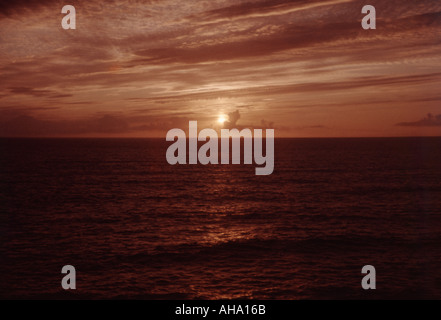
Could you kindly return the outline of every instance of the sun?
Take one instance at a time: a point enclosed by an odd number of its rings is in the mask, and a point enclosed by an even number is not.
[[[219,115],[218,119],[217,120],[218,123],[220,124],[224,124],[225,121],[227,121],[227,119],[225,115]]]

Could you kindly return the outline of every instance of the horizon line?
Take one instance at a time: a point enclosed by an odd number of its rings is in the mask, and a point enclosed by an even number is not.
[[[99,137],[91,136],[83,136],[85,137],[77,136],[61,136],[57,137],[53,136],[40,136],[36,137],[32,136],[0,136],[0,139],[156,139],[165,141],[165,136],[164,138],[158,137],[130,137],[118,136],[114,137],[110,136]],[[374,139],[397,138],[441,138],[441,135],[436,135],[432,136],[428,135],[426,136],[342,136],[320,137],[274,137],[274,139]],[[190,139],[186,136],[186,140]],[[222,139],[220,136],[218,139]],[[229,138],[236,139],[231,137]]]

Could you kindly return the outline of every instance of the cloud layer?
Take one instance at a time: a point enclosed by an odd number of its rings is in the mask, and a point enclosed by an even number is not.
[[[424,119],[412,122],[402,122],[397,124],[397,125],[402,126],[424,127],[441,127],[441,114],[435,116],[429,113]]]
[[[77,30],[61,29],[61,8],[66,3],[56,0],[40,1],[0,1],[0,113],[1,135],[13,136],[110,135],[163,136],[168,129],[188,123],[188,119],[197,120],[204,126],[213,126],[219,114],[240,114],[240,122],[252,126],[275,124],[281,136],[335,136],[440,135],[439,126],[404,125],[408,119],[420,119],[426,113],[439,114],[441,110],[439,91],[441,79],[441,4],[438,0],[370,1],[377,9],[377,30],[363,30],[361,26],[363,0],[251,0],[184,1],[168,0],[156,1],[116,0],[111,2],[71,0],[77,11]]]

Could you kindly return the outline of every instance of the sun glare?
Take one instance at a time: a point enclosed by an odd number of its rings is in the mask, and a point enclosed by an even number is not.
[[[224,115],[220,115],[218,118],[217,122],[220,124],[222,124],[227,120],[225,116]]]

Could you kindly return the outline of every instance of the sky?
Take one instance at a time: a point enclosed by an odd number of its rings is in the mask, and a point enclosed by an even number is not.
[[[165,137],[167,131],[173,128],[187,129],[189,120],[198,120],[198,127],[275,128],[275,137],[368,137],[391,136],[441,136],[441,1],[437,0],[273,0],[155,0],[75,1],[43,0],[9,1],[0,0],[0,136],[35,137]],[[363,6],[368,4],[376,7],[376,30],[364,30],[361,25]],[[76,6],[76,30],[64,30],[61,25],[63,5]],[[228,120],[221,125],[219,118]]]

